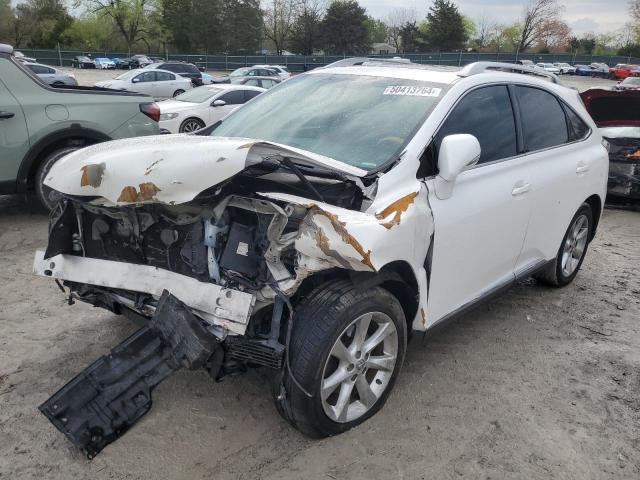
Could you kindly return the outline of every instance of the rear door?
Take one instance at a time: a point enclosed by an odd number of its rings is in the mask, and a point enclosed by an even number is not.
[[[154,96],[158,98],[171,98],[175,92],[179,89],[185,90],[180,83],[175,80],[178,78],[174,73],[155,71],[156,77],[154,84]]]
[[[440,143],[446,135],[464,133],[475,135],[481,145],[482,153],[478,164],[458,176],[451,197],[443,200],[437,198],[433,184],[429,183],[429,202],[433,213],[435,226],[427,318],[434,322],[514,280],[514,266],[522,248],[531,209],[531,199],[528,193],[530,181],[526,160],[517,155],[518,145],[514,113],[507,85],[492,85],[471,90],[459,101],[441,127],[424,155],[436,158]],[[433,159],[422,159],[426,164],[433,164]]]
[[[590,128],[567,104],[546,90],[530,86],[515,86],[514,90],[521,114],[524,149],[531,165],[531,195],[534,206],[526,238],[517,268],[518,272],[524,272],[555,257],[570,221],[582,203],[592,194],[601,190],[603,166],[608,164],[607,152],[600,142],[589,140]]]
[[[29,147],[29,138],[24,114],[22,109],[16,98],[13,96],[4,83],[0,79],[0,192],[5,192],[9,193],[15,190],[17,173],[20,164]]]

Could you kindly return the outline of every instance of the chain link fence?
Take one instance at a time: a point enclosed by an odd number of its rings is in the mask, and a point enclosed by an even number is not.
[[[390,58],[398,56],[409,59],[415,63],[456,66],[461,66],[478,61],[495,61],[512,63],[518,60],[530,60],[536,63],[541,62],[549,63],[562,62],[577,64],[603,63],[612,66],[621,63],[640,64],[640,58],[624,56],[582,55],[568,53],[562,54],[502,53],[471,53],[461,52],[447,53],[435,52],[431,53],[378,55],[367,55],[372,58]],[[146,54],[151,57],[188,62],[208,70],[233,70],[237,68],[259,64],[285,65],[291,72],[301,72],[329,64],[351,55],[246,55],[164,54]],[[18,49],[27,56],[36,58],[38,62],[54,66],[71,66],[73,57],[83,55],[93,58],[127,58],[131,56],[125,52],[68,50],[62,49]]]

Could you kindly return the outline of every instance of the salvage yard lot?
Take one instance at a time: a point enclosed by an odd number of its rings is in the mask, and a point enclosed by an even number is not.
[[[154,409],[122,439],[106,448],[96,460],[89,462],[38,411],[36,407],[87,365],[136,330],[126,319],[80,303],[70,308],[54,282],[30,274],[34,250],[46,245],[47,217],[30,212],[17,197],[0,197],[0,275],[2,279],[0,314],[0,478],[185,479],[211,478],[232,479],[315,479],[460,478],[587,479],[640,477],[640,280],[640,212],[606,209],[577,281],[563,289],[548,289],[528,280],[426,339],[416,334],[409,347],[402,374],[385,408],[369,422],[340,436],[319,441],[308,440],[281,419],[269,399],[267,374],[260,370],[216,384],[203,372],[180,371],[154,390]]]

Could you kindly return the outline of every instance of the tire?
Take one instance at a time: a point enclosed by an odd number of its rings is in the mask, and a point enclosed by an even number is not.
[[[186,92],[182,89],[180,89],[176,90],[173,94],[173,96],[174,98],[179,95],[183,93],[184,93]]]
[[[555,259],[547,265],[539,272],[533,275],[535,279],[544,284],[555,287],[564,287],[573,281],[579,271],[587,251],[593,227],[593,212],[589,204],[583,203],[572,219],[564,236],[562,242]],[[576,239],[575,234],[579,233],[581,239]],[[579,223],[582,225],[577,233],[576,230]],[[577,250],[579,254],[579,257],[574,256]],[[565,254],[567,255],[565,263]]]
[[[191,133],[201,129],[205,127],[205,123],[196,118],[189,118],[182,122],[179,128],[179,133]]]
[[[394,385],[404,359],[407,339],[407,326],[403,311],[397,299],[381,286],[359,291],[350,281],[340,281],[321,285],[300,301],[294,312],[292,333],[288,352],[291,370],[296,380],[312,397],[306,395],[286,370],[276,377],[273,392],[277,410],[293,426],[309,437],[321,438],[342,433],[366,421],[383,407]],[[375,343],[374,336],[382,332],[381,327],[387,334],[375,348],[365,351]],[[339,408],[341,395],[347,402],[343,409]],[[323,385],[329,396],[321,394]],[[338,348],[339,340],[347,349]],[[341,352],[342,360],[335,356],[336,352]],[[373,365],[377,361],[385,369]],[[335,385],[332,389],[329,384],[335,381]],[[364,342],[356,341],[364,337]]]
[[[43,184],[50,169],[55,162],[64,156],[78,149],[77,147],[68,147],[66,148],[56,150],[50,153],[45,157],[36,171],[35,179],[35,192],[41,206],[47,211],[51,211],[57,202],[55,191]]]

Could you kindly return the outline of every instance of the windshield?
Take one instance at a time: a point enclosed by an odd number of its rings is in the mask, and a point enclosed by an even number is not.
[[[229,76],[233,77],[238,76],[244,76],[252,69],[248,67],[243,67],[245,68],[241,68],[237,69],[230,74]]]
[[[275,142],[299,148],[323,155],[366,170],[373,170],[383,165],[399,153],[444,94],[447,85],[421,81],[382,77],[315,73],[296,77],[257,97],[233,113],[211,133],[216,136],[252,138]]]
[[[173,99],[178,101],[196,103],[201,103],[206,101],[215,95],[223,91],[224,90],[220,88],[198,87],[176,96]]]
[[[120,75],[115,78],[117,80],[128,80],[132,78],[140,73],[140,70],[131,70],[127,72]]]

